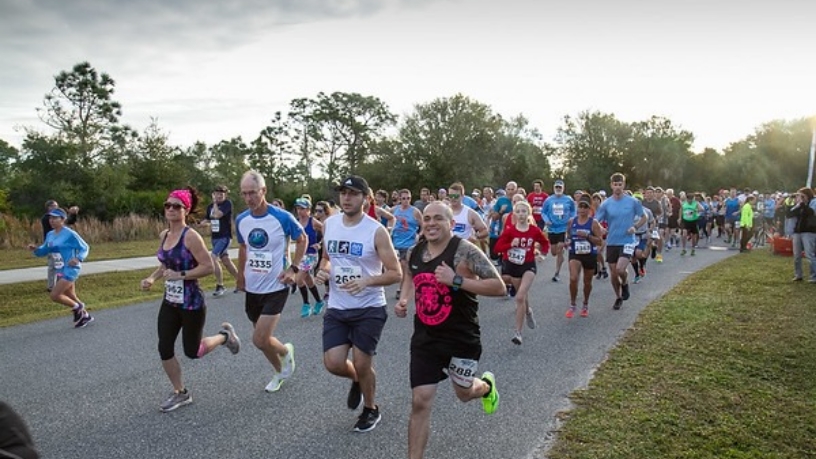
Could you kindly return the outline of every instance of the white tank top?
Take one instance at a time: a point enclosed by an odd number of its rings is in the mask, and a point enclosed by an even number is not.
[[[355,296],[337,287],[352,278],[377,276],[382,274],[383,265],[376,251],[375,236],[377,230],[383,228],[379,222],[366,215],[354,226],[345,226],[342,213],[327,219],[324,224],[324,249],[329,256],[331,262],[329,308],[345,310],[375,307],[382,307],[386,305],[384,286],[368,287]]]
[[[469,240],[473,233],[473,227],[470,222],[469,216],[472,209],[463,206],[458,215],[454,214],[454,226],[452,229],[453,234],[463,239]]]

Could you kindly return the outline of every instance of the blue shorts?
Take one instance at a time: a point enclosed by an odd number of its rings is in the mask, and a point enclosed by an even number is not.
[[[387,318],[385,304],[381,307],[373,307],[344,310],[332,308],[327,309],[323,319],[323,332],[322,336],[324,353],[335,347],[345,345],[350,345],[371,356],[375,355],[378,343]]]
[[[231,243],[231,238],[217,238],[212,240],[213,249],[212,250],[212,254],[218,257],[220,257],[225,254],[226,254],[229,247]]]
[[[70,282],[74,282],[78,279],[80,272],[80,267],[71,267],[66,265],[63,269],[56,271],[56,277],[57,281],[61,280],[65,280]]]

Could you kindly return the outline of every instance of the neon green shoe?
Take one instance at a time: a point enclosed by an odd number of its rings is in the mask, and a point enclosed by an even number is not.
[[[481,379],[489,383],[491,388],[489,392],[484,396],[482,398],[484,412],[489,415],[494,413],[497,409],[499,405],[499,394],[496,386],[495,375],[491,372],[484,372]]]

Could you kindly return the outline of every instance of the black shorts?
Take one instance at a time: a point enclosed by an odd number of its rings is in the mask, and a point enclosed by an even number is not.
[[[683,230],[687,231],[690,234],[699,234],[698,227],[698,220],[683,220]]]
[[[581,255],[571,253],[569,256],[570,261],[574,260],[579,261],[584,269],[594,271],[597,269],[597,262],[598,264],[597,254],[579,254]]]
[[[680,226],[676,218],[672,217],[670,217],[668,223],[668,228],[671,229],[678,229]]]
[[[624,254],[624,246],[617,245],[615,246],[607,246],[606,253],[606,261],[610,264],[616,264],[619,258],[625,258],[630,259],[634,256],[634,252],[631,254]],[[634,250],[634,244],[632,244]]]
[[[563,233],[548,233],[548,238],[551,245],[552,246],[556,244],[563,243],[566,241],[565,232],[561,232]]]
[[[475,347],[469,352],[456,352],[455,354],[445,350],[443,346],[436,346],[433,350],[423,347],[412,347],[410,351],[410,384],[412,388],[424,385],[436,384],[449,377],[443,370],[448,368],[452,357],[475,360],[478,361],[481,355],[481,346]]]
[[[323,328],[322,339],[324,352],[336,347],[344,345],[350,345],[371,356],[375,355],[377,346],[387,319],[386,305],[379,307],[372,307],[344,310],[333,308],[328,308],[323,319]]]
[[[507,260],[503,260],[502,265],[502,274],[510,276],[512,278],[519,278],[523,277],[524,273],[528,271],[532,271],[534,275],[537,273],[537,269],[535,261],[527,263],[520,265],[513,263]]]
[[[274,292],[261,294],[246,292],[245,301],[245,312],[250,321],[255,324],[261,315],[279,315],[282,311],[285,305],[289,295],[289,288]]]

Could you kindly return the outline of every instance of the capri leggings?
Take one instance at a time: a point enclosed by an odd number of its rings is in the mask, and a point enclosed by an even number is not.
[[[206,309],[184,310],[172,305],[164,300],[161,305],[158,317],[158,335],[159,339],[158,348],[161,359],[168,360],[174,357],[175,342],[179,332],[183,330],[182,337],[184,355],[191,359],[197,359],[202,338],[206,315]]]

